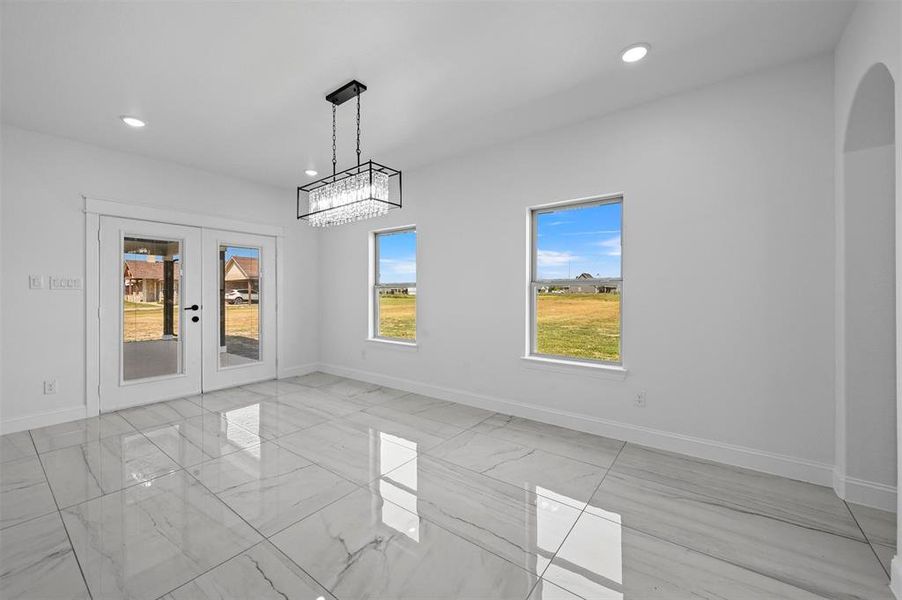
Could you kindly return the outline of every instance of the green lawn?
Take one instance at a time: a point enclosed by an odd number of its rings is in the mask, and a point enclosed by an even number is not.
[[[537,302],[537,353],[615,362],[620,361],[620,294],[581,294],[550,294],[540,293]]]
[[[137,303],[125,301],[123,312],[124,342],[155,340],[160,339],[163,331],[163,305],[158,303]],[[238,336],[255,340],[259,338],[259,304],[226,305],[226,336]],[[174,308],[174,331],[178,331],[179,324],[178,319],[182,313],[177,304]],[[216,318],[216,312],[211,312],[212,318]]]
[[[380,295],[379,327],[378,332],[380,336],[385,337],[415,340],[416,324],[416,295],[386,295]]]
[[[537,306],[537,353],[615,362],[620,361],[620,294],[552,294],[539,294]],[[380,298],[380,315],[379,332],[380,336],[414,340],[415,336],[416,296],[386,295]]]

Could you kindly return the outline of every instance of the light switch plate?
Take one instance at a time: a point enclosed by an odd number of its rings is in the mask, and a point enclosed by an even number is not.
[[[43,277],[40,275],[29,275],[29,289],[43,289]]]
[[[49,288],[52,290],[80,290],[82,286],[82,280],[79,278],[52,277],[52,275],[49,279]]]

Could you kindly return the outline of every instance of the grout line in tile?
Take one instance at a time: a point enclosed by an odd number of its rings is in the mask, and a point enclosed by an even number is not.
[[[536,576],[537,582],[548,567],[559,549],[575,526],[579,519],[585,509],[586,504],[582,510],[576,507],[565,503],[560,503],[574,510],[579,510],[579,513],[573,523],[549,561],[542,573],[531,572],[514,562],[491,549],[485,547],[479,543],[471,540],[447,528],[442,525],[411,511],[404,507],[399,507],[404,510],[411,513],[454,536],[459,538],[483,550]],[[516,487],[515,485],[457,464],[438,457],[427,455],[433,460],[449,464],[454,467],[478,476],[486,477],[507,486]],[[368,486],[379,479],[401,468],[419,457],[414,457],[400,466],[384,474],[370,482],[365,486],[360,486],[372,493]],[[559,501],[545,496],[534,490],[523,490],[538,498],[543,498],[559,502]],[[534,583],[525,597],[527,600],[535,586]],[[383,498],[383,501],[388,502],[396,506],[401,506],[388,499]],[[594,488],[597,490],[601,482]],[[605,478],[603,474],[602,481]]]
[[[202,416],[206,413],[216,414],[215,412],[199,405],[195,404],[201,410],[200,414],[189,417],[182,417],[173,420],[142,427],[145,429],[150,429],[170,425],[188,419]],[[142,429],[137,425],[128,419],[128,417],[121,414],[121,411],[117,411],[113,414],[118,414],[131,426],[136,430],[143,433]],[[152,406],[156,403],[145,405],[141,405],[141,407],[148,406]],[[170,401],[162,401],[161,404]],[[130,407],[134,409],[139,407]]]
[[[860,543],[870,543],[862,531],[862,539],[833,531],[829,531],[797,522],[758,511],[753,512],[759,517],[794,527],[814,531]],[[688,494],[716,502],[728,510],[736,510],[723,504],[727,501],[720,497],[707,492],[702,492],[694,489],[690,490],[682,490],[665,483],[659,485]],[[643,476],[620,472],[616,475],[632,480],[655,483],[654,481]],[[621,454],[628,444],[634,447],[647,448],[636,444],[624,443]],[[680,458],[693,459],[693,457],[677,454]],[[608,471],[614,470],[614,463]],[[782,479],[787,479],[777,476],[772,476]],[[841,502],[843,501],[837,497],[835,498]],[[714,463],[720,465],[722,463]]]
[[[71,536],[61,513],[59,505],[52,487],[49,482],[43,463],[39,454],[36,457],[41,468],[49,491],[56,507],[57,516],[62,526],[67,538],[73,557],[74,557],[84,584],[90,598],[93,600],[93,594],[88,583],[78,555],[72,542]],[[37,455],[37,448],[30,430],[28,432]]]
[[[535,446],[528,446],[519,441],[515,441],[507,438],[499,434],[499,438],[508,443],[530,449],[539,450],[547,454],[581,463],[597,468],[608,470],[613,466],[614,461],[607,467],[553,451]],[[465,429],[451,438],[444,441],[449,441],[456,437],[473,429],[495,415],[514,416],[496,412],[476,424]],[[597,436],[588,433],[585,435],[590,435],[596,437],[603,437],[605,439],[620,443],[620,447],[617,452],[617,458],[627,442],[613,438],[602,436]],[[473,434],[491,437],[489,434],[477,431]]]
[[[229,561],[237,557],[255,547],[263,543],[268,540],[264,539],[257,542],[235,554],[227,558],[192,578],[170,589],[159,596],[158,600],[165,597],[167,595],[199,578]]]
[[[564,545],[586,511],[592,499],[598,491],[618,458],[626,445],[626,443],[624,443],[597,485],[595,487],[587,502],[580,511],[576,519],[549,560],[530,592],[530,595],[551,565],[557,556],[560,550]],[[582,597],[563,587],[553,582],[549,582],[579,597]],[[599,516],[590,514],[592,516]]]
[[[433,459],[434,460],[439,460],[454,465],[454,466],[479,475],[484,476],[504,484],[513,485],[509,482],[505,481],[487,473],[478,471],[469,467],[448,460],[434,454],[433,451],[437,449],[446,442],[443,442],[428,450],[423,452],[423,455]],[[603,471],[602,480],[606,477],[608,472],[610,471],[610,467],[604,467],[590,463],[586,463],[583,461],[576,461]],[[553,497],[547,496],[539,492],[534,491],[533,493],[537,496],[560,502]],[[541,450],[542,449],[533,448],[517,443],[515,444],[530,451]],[[445,440],[447,442],[467,432],[463,431],[449,439]],[[583,510],[575,505],[564,503],[565,505],[578,510]],[[579,501],[578,504],[582,504],[584,509],[588,503],[588,499],[585,503]],[[561,455],[550,453],[554,456],[561,457]],[[621,448],[618,452],[622,451],[623,447],[622,445]],[[598,486],[594,488],[597,490]],[[570,457],[562,457],[566,458]]]
[[[215,492],[208,487],[195,475],[188,468],[184,469],[186,473],[195,480],[210,493],[216,497],[220,502],[224,504],[243,521],[262,537],[267,540],[288,528],[309,517],[312,516],[327,507],[355,492],[359,488],[363,486],[316,462],[303,455],[284,446],[276,444],[282,449],[311,463],[301,469],[305,469],[311,466],[316,466],[338,477],[342,480],[351,483],[355,488],[318,509],[312,513],[280,529],[268,536],[264,534],[245,519]],[[193,466],[198,467],[205,464],[223,457],[217,457]]]
[[[230,560],[246,552],[252,548],[267,540],[265,536],[245,519],[223,500],[211,490],[201,481],[188,470],[184,469],[185,474],[212,496],[230,512],[236,516],[240,521],[244,523],[253,531],[263,539],[252,544],[206,570],[200,574],[184,582],[162,594],[163,596],[194,580]]]
[[[351,482],[355,487],[351,489],[351,491],[327,504],[320,508],[316,511],[276,532],[269,537],[265,536],[239,515],[224,501],[216,494],[210,490],[192,474],[190,472],[188,467],[181,467],[179,464],[179,468],[175,471],[157,476],[150,479],[154,479],[172,474],[181,470],[186,472],[204,488],[220,501],[221,503],[225,504],[230,511],[234,513],[244,522],[262,537],[263,539],[268,541],[274,536],[297,523],[314,515],[325,509],[333,504],[342,500],[359,489],[370,489],[370,486],[381,477],[375,479],[365,484],[359,484],[353,481]],[[629,529],[631,529],[640,533],[659,540],[665,543],[680,547],[699,554],[707,556],[715,560],[734,565],[735,567],[752,572],[757,572],[745,566],[736,564],[723,558],[709,554],[673,541],[665,539],[639,529],[623,526]],[[563,545],[568,539],[579,520],[587,510],[589,503],[587,502],[580,510],[579,514],[570,529],[564,537],[557,549],[542,572],[542,574],[535,573],[537,574],[536,581],[527,594],[527,598],[535,589],[536,585],[541,581],[543,576],[551,562],[556,558],[558,553]],[[429,456],[435,459],[444,460],[434,456],[433,451],[447,442],[473,429],[487,420],[496,414],[503,414],[493,412],[478,422],[465,428],[448,438],[441,438],[444,440],[428,450],[421,452],[422,456]],[[589,502],[595,495],[606,479],[607,476],[617,463],[622,453],[626,447],[627,443],[623,442],[614,459],[608,467],[604,469],[604,473],[600,481],[595,488],[592,494],[589,498]],[[354,414],[357,414],[361,412],[365,412],[368,408],[382,405],[393,400],[391,399],[386,399],[384,401],[367,406],[361,407],[350,413],[343,415],[336,415],[322,423],[341,421]],[[876,552],[867,535],[862,529],[860,524],[848,504],[844,502],[844,503],[852,518],[864,538],[865,542],[863,543],[867,543],[881,567],[881,570],[885,571],[882,563],[877,556]],[[508,562],[512,562],[500,556],[476,543],[469,540],[435,523],[430,520],[426,519],[428,521],[433,525],[457,537],[465,540],[485,551],[500,557]],[[348,480],[345,477],[335,472],[331,469],[315,461],[312,461],[304,455],[280,445],[283,448],[293,454],[300,456],[311,463],[316,465],[334,474],[344,480]],[[256,546],[263,543],[263,540],[257,543],[229,558],[201,574],[188,581],[193,581],[207,572],[234,558]],[[79,566],[79,568],[89,594],[91,593],[90,588],[87,587],[87,583],[78,556],[74,551],[74,547],[72,546],[71,537],[69,537],[68,530],[66,529],[67,536],[69,539],[70,546],[73,550],[73,553]],[[284,434],[275,438],[269,439],[261,438],[261,443],[268,441],[271,441],[278,444],[278,438],[297,433],[316,425],[311,425],[289,433]],[[41,464],[42,470],[44,470],[45,482],[49,485],[49,480],[46,475],[46,471],[44,468],[43,463],[40,459],[41,454],[37,452],[36,444],[30,430],[29,431],[29,437],[30,437],[37,456]],[[129,421],[123,417],[127,423],[149,440],[155,446],[165,454],[166,454],[155,442],[146,436],[144,432],[139,430]],[[481,474],[481,475],[489,477],[497,481],[501,481],[494,477],[480,473],[472,469],[458,465],[456,463],[452,463],[457,467],[473,473]],[[195,402],[202,410],[211,413],[216,414],[216,411],[212,411],[204,406],[202,402]],[[388,472],[390,473],[406,465],[417,458],[414,457]],[[585,462],[553,452],[542,450],[556,456],[560,456],[580,462]],[[308,574],[313,581],[317,581],[299,565],[289,558],[288,559],[291,563],[297,565],[299,569]],[[219,457],[213,457],[207,460],[214,460],[235,452],[239,452],[244,449],[238,449],[234,451],[224,454]],[[51,488],[51,492],[54,502],[57,506],[57,512],[60,513],[59,505]],[[262,398],[266,398],[270,397],[278,399],[279,395],[272,396],[268,396],[253,392],[254,393],[261,396]],[[441,421],[437,421],[433,419],[428,419],[428,417],[421,417],[441,424],[450,425]],[[764,573],[757,573],[760,575],[773,579],[775,579]],[[304,386],[313,389],[320,389],[318,386]],[[169,425],[179,421],[177,420],[172,422],[160,425],[161,426]],[[348,400],[334,394],[330,394],[338,398],[347,401]],[[250,431],[248,428],[238,425],[238,428]],[[592,463],[585,463],[601,469],[601,467]],[[518,442],[510,442],[521,446],[528,447]],[[133,486],[128,486],[116,491],[121,491]],[[277,547],[275,548],[283,555],[285,554]],[[600,518],[604,518],[602,515],[592,515]],[[824,532],[833,535],[837,535],[830,532]],[[410,393],[400,397],[412,395]],[[199,464],[202,464],[209,461],[206,460]],[[394,504],[388,500],[384,501]],[[65,522],[63,522],[64,528],[65,530]],[[61,513],[59,518],[62,520]],[[510,485],[507,481],[501,483],[507,483]],[[837,536],[841,538],[846,536]],[[536,493],[537,496],[542,495]],[[329,589],[323,586],[324,589]],[[325,390],[321,390],[327,393]],[[467,406],[466,404],[461,406]],[[109,493],[115,493],[114,491]],[[804,589],[803,587],[798,589]],[[180,585],[185,585],[184,583]],[[861,540],[854,540],[857,541]]]
[[[841,500],[848,511],[852,519],[861,532],[865,540],[882,570],[886,573],[887,577],[891,578],[891,574],[884,566],[877,553],[873,543],[863,528],[846,500],[842,499]]]
[[[337,599],[337,596],[327,587],[318,580],[308,571],[292,559],[267,537],[262,543],[267,543],[292,564],[296,566],[312,580],[330,595],[332,598]]]
[[[598,515],[588,512],[589,516],[598,518],[609,521],[618,525],[622,528],[627,529],[652,538],[664,543],[682,548],[696,554],[703,555],[714,560],[727,564],[747,572],[751,572],[766,578],[776,581],[793,588],[798,589],[814,594],[819,594],[819,591],[805,588],[774,577],[770,574],[753,569],[750,566],[737,563],[724,557],[718,556],[706,551],[686,545],[683,543],[677,541],[664,538],[645,530],[614,521],[602,515]],[[872,552],[874,552],[870,544],[866,541],[857,540],[828,532],[821,532],[827,535],[831,535],[855,542],[864,544],[869,546]],[[596,488],[593,496],[597,493],[607,476],[607,472],[602,480]],[[621,450],[621,453],[626,446],[626,442]],[[572,528],[568,533],[567,538],[572,532]],[[793,525],[792,523],[788,523],[786,524]],[[558,586],[564,589],[563,586]],[[620,454],[618,453],[618,459]],[[588,503],[586,507],[588,509]],[[880,564],[882,570],[882,564]]]
[[[268,536],[263,536],[269,541],[278,534],[299,523],[314,516],[334,504],[346,498],[357,491],[363,490],[370,494],[374,493],[370,486],[374,483],[390,473],[395,471],[420,458],[415,456],[386,473],[364,484],[361,484],[350,480],[333,471],[326,466],[314,461],[312,463],[328,471],[353,484],[355,488],[310,514],[292,523]],[[459,539],[476,547],[483,551],[493,555],[502,560],[517,567],[522,570],[529,572],[520,565],[501,555],[490,549],[484,547],[476,542],[470,540],[425,517],[413,512],[406,508],[380,496],[382,501],[393,505],[408,513],[412,514],[418,518],[426,521],[432,525]],[[292,562],[307,573],[307,571],[300,565],[292,560]],[[320,586],[332,593],[327,587],[320,584]],[[307,460],[310,460],[307,456],[301,456]],[[291,453],[298,454],[296,451]],[[533,492],[537,497],[539,495]],[[529,589],[531,594],[532,588]],[[278,548],[275,544],[272,545]],[[528,598],[528,595],[524,598]],[[311,578],[316,579],[311,576]]]
[[[380,495],[383,502],[393,505],[403,511],[413,515],[418,519],[427,522],[431,525],[460,540],[496,557],[497,558],[529,574],[539,577],[535,572],[530,571],[519,564],[499,554],[493,550],[485,547],[480,544],[465,537],[432,520],[410,510]],[[382,477],[380,477],[368,483],[367,486],[359,486],[371,494],[375,494],[368,486]],[[533,590],[531,586],[529,593]],[[524,598],[528,598],[528,594]]]
[[[272,537],[292,526],[314,515],[358,490],[361,487],[354,482],[349,482],[356,486],[347,493],[332,501],[308,515],[275,532],[269,536],[265,535],[255,527],[200,480],[196,475],[185,469],[188,475],[236,516],[262,538],[262,540],[228,558],[193,578],[166,592],[161,597],[193,581],[225,563],[261,544],[267,542],[275,548],[292,563],[313,579],[321,587],[329,592],[334,597],[331,590],[323,585],[301,566],[285,554],[271,541]],[[310,460],[311,464],[303,468],[315,465],[321,468],[326,468]],[[295,455],[300,455],[284,447],[280,447]],[[333,472],[343,480],[348,480]],[[308,461],[308,457],[300,456]]]

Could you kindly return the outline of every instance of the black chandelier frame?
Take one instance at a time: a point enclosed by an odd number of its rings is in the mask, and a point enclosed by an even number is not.
[[[297,188],[297,219],[306,219],[313,215],[334,210],[334,208],[320,210],[301,214],[301,193],[308,194],[315,190],[342,180],[365,173],[369,176],[370,189],[372,189],[373,179],[373,173],[386,173],[390,179],[397,176],[398,182],[398,202],[392,202],[372,197],[359,200],[342,205],[344,207],[367,201],[376,201],[397,208],[402,208],[402,172],[370,160]]]
[[[297,186],[297,198],[296,203],[297,219],[303,219],[307,220],[314,215],[364,202],[375,201],[397,208],[402,208],[402,172],[371,160],[361,163],[360,134],[360,95],[367,89],[365,85],[355,80],[348,83],[327,95],[326,100],[332,104],[332,158],[333,174],[302,186]],[[309,193],[321,188],[352,177],[367,174],[369,178],[370,190],[373,189],[373,173],[379,173],[387,175],[390,179],[397,176],[398,184],[398,201],[394,202],[373,197],[366,198],[345,204],[340,207],[335,207],[301,214],[301,196],[304,192],[309,200]],[[337,172],[336,147],[336,107],[353,98],[357,98],[357,165]]]

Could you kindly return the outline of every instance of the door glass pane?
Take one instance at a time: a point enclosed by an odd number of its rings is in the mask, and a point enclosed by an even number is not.
[[[182,370],[180,336],[180,271],[181,241],[125,237],[123,241],[123,306],[122,349],[123,381],[180,374]]]
[[[260,360],[260,300],[261,296],[259,267],[260,261],[260,249],[227,245],[221,245],[219,249],[220,255],[220,284],[219,363],[220,367],[238,366]]]

